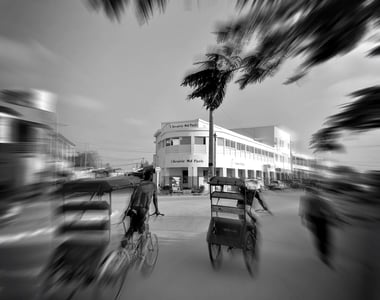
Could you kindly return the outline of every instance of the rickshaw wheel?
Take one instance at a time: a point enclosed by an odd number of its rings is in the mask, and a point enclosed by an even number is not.
[[[222,260],[222,252],[221,245],[219,244],[208,243],[208,247],[210,260],[213,268],[216,270],[220,268]]]
[[[256,274],[257,269],[258,265],[257,246],[257,240],[253,232],[248,232],[246,235],[244,248],[243,249],[244,260],[249,273],[252,277]]]

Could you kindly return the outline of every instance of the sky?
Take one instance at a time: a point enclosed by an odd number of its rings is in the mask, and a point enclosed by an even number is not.
[[[227,20],[236,14],[233,0],[211,0],[207,1],[187,0],[170,1],[164,14],[155,14],[148,24],[140,25],[131,9],[127,10],[119,23],[110,21],[104,14],[95,12],[86,6],[85,1],[71,0],[0,0],[0,88],[33,88],[47,90],[56,94],[58,101],[57,113],[60,132],[75,143],[78,150],[93,150],[99,152],[103,162],[107,162],[116,167],[126,167],[129,163],[143,158],[151,162],[154,151],[154,133],[160,128],[161,122],[200,119],[208,120],[208,112],[204,109],[200,100],[185,100],[190,90],[180,85],[188,71],[194,70],[193,62],[215,44],[215,22]],[[364,43],[352,52],[313,69],[307,77],[292,85],[283,85],[284,81],[292,75],[300,61],[294,60],[287,62],[276,75],[260,84],[251,85],[242,91],[233,83],[229,85],[223,105],[215,112],[214,119],[217,125],[227,128],[273,125],[279,125],[291,132],[297,152],[308,154],[313,153],[308,147],[311,135],[320,129],[327,116],[339,112],[339,106],[352,100],[346,95],[358,89],[377,84],[380,76],[380,58],[365,58],[365,54],[371,45]],[[340,155],[326,154],[331,158],[360,169],[379,169],[380,161],[377,156],[380,146],[380,131],[373,131],[366,134],[345,136],[346,153]]]

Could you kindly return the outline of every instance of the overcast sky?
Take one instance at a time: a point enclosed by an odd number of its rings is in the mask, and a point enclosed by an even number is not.
[[[186,101],[189,89],[179,86],[187,71],[193,68],[193,60],[215,43],[214,31],[216,22],[228,19],[234,14],[234,0],[206,1],[188,0],[170,1],[165,14],[158,14],[147,24],[140,26],[132,11],[127,12],[120,23],[111,22],[104,16],[88,9],[82,0],[0,0],[0,88],[19,87],[45,89],[57,94],[60,131],[76,144],[79,150],[86,148],[98,151],[104,161],[116,166],[122,166],[134,159],[143,157],[151,162],[154,149],[153,133],[160,128],[161,122],[187,120],[199,118],[207,120],[208,116],[200,100]],[[380,73],[380,59],[367,59],[364,54],[368,47],[365,43],[353,52],[314,69],[306,78],[293,85],[281,84],[290,76],[297,65],[295,61],[288,62],[275,77],[269,79],[261,84],[248,86],[243,92],[234,83],[229,86],[224,103],[215,113],[215,124],[227,128],[270,125],[282,125],[294,135],[297,152],[312,153],[308,148],[310,136],[321,127],[326,117],[338,111],[338,106],[349,101],[347,94],[357,89],[379,83]],[[343,163],[364,169],[380,168],[377,153],[380,148],[380,134],[378,130],[362,136],[348,136],[345,140],[347,154],[337,156]]]

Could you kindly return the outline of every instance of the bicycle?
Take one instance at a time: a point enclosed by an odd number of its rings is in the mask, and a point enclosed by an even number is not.
[[[118,284],[117,292],[114,299],[117,300],[123,288],[126,277],[129,270],[134,267],[138,271],[145,277],[149,276],[153,271],[157,261],[159,249],[157,235],[149,231],[149,219],[153,216],[164,216],[164,214],[148,214],[145,223],[145,228],[144,232],[138,235],[137,239],[134,238],[134,234],[127,238],[122,239],[119,247],[108,254],[99,268],[99,273],[97,277],[97,282],[100,293],[104,292],[104,288]],[[121,221],[124,229],[124,233],[127,233],[126,218],[127,218],[126,213]]]

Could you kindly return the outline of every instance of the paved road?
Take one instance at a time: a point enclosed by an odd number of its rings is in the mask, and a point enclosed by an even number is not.
[[[240,252],[235,249],[232,254],[225,253],[222,268],[217,272],[213,271],[209,261],[205,237],[210,217],[208,197],[202,196],[171,196],[160,197],[160,209],[166,216],[151,221],[151,230],[158,234],[160,242],[160,250],[159,259],[155,270],[151,277],[143,278],[138,274],[130,272],[120,299],[247,299],[251,298],[262,299],[374,299],[380,294],[377,282],[380,268],[376,259],[380,247],[377,228],[372,224],[345,227],[334,231],[336,244],[334,263],[335,270],[328,268],[317,258],[310,233],[301,225],[298,215],[298,203],[300,192],[289,191],[279,192],[266,191],[264,195],[275,216],[262,216],[261,221],[262,242],[260,246],[261,257],[259,273],[256,279],[249,277]],[[38,286],[38,275],[55,246],[52,233],[56,222],[51,213],[51,205],[46,201],[24,207],[24,214],[17,220],[0,230],[0,299],[31,299]],[[110,248],[116,245],[121,233],[120,225],[116,224],[123,209],[128,195],[119,193],[114,196],[112,241]],[[94,299],[93,291],[85,290],[75,299]],[[368,241],[372,242],[369,248]]]

